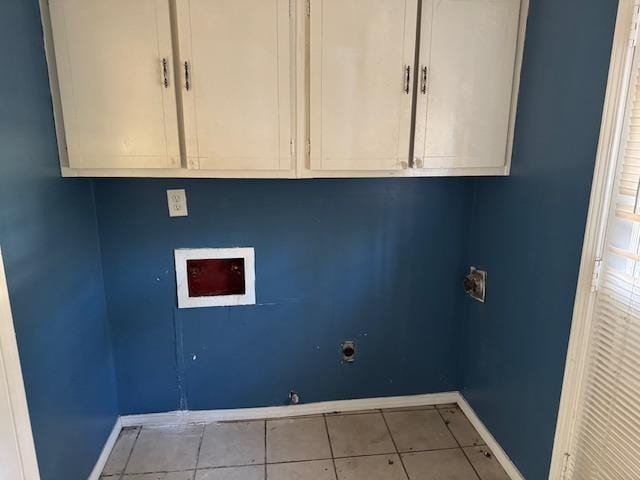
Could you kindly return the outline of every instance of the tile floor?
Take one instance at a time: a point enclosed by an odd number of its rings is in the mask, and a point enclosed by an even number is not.
[[[433,406],[345,413],[279,419],[190,425],[178,427],[164,427],[124,428],[104,469],[101,480],[442,480],[508,480],[507,476],[460,409],[454,405]]]

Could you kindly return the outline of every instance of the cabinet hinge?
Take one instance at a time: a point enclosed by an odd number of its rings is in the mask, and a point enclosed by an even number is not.
[[[295,155],[295,145],[293,139],[291,139],[290,142],[290,153],[293,158]]]
[[[310,155],[311,153],[311,144],[309,139],[307,139],[306,144],[306,151],[307,155]]]
[[[289,0],[289,16],[293,16],[293,11],[294,7],[293,6],[293,1],[295,0]]]
[[[634,8],[632,19],[632,23],[630,31],[630,38],[631,46],[635,48],[638,44],[640,31],[640,5],[636,4]]]
[[[310,17],[311,6],[310,4],[311,0],[305,0],[306,6],[306,16],[309,17]]]
[[[602,258],[599,257],[595,259],[594,264],[592,277],[591,292],[597,292],[599,288],[599,284],[601,272],[602,264],[603,263]]]

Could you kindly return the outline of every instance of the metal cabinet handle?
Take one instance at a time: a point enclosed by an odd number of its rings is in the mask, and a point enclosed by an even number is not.
[[[190,91],[191,87],[190,68],[189,62],[185,61],[184,63],[185,83],[185,87],[187,91]]]
[[[422,76],[421,81],[422,79],[421,89],[421,93],[424,95],[428,94],[427,93],[428,77],[428,68],[429,67],[425,66],[422,69]]]
[[[167,58],[162,58],[162,63],[161,61],[162,67],[162,79],[163,85],[166,89],[167,88],[169,87],[168,68],[168,62]]]
[[[405,94],[409,94],[410,92],[410,85],[411,67],[406,65],[405,70],[405,83],[404,90]]]

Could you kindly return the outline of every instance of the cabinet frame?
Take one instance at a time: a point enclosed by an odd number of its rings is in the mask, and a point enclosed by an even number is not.
[[[310,129],[310,57],[309,53],[310,41],[310,14],[312,0],[289,0],[292,43],[291,49],[292,121],[292,168],[288,170],[201,170],[188,168],[184,147],[184,131],[180,127],[181,167],[168,169],[70,168],[57,69],[53,44],[53,37],[48,0],[39,0],[44,37],[45,52],[50,83],[57,140],[62,177],[167,178],[285,178],[293,179],[326,178],[359,178],[473,176],[506,176],[510,174],[518,99],[529,5],[529,0],[520,0],[520,10],[508,135],[505,167],[417,168],[413,167],[397,170],[312,170],[310,163],[309,141]],[[413,64],[413,100],[415,103],[419,86],[417,66]],[[175,62],[179,59],[177,40],[174,35],[173,53]],[[176,77],[175,86],[182,89],[183,81],[175,67]],[[181,92],[176,91],[179,115],[181,111]],[[175,0],[168,0],[173,15],[175,13]],[[410,128],[415,128],[415,114]],[[179,125],[184,120],[179,118]]]

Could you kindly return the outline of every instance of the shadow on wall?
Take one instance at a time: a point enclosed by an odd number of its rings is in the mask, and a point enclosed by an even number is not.
[[[3,73],[0,77],[0,218],[0,242],[3,252],[14,321],[40,472],[43,480],[87,478],[114,424],[118,413],[114,367],[108,332],[92,186],[89,180],[62,180],[60,174],[38,4],[37,0],[7,0],[0,3],[0,57],[3,61]]]

